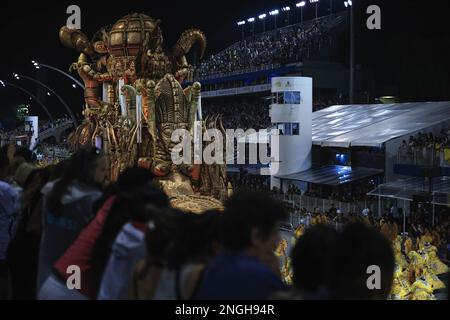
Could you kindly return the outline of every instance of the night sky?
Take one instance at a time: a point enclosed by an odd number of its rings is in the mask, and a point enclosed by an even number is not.
[[[42,1],[32,3],[21,1],[3,1],[1,5],[0,31],[2,44],[1,51],[0,79],[12,82],[12,72],[38,77],[30,61],[34,59],[65,70],[75,61],[78,55],[75,51],[61,46],[58,37],[59,28],[67,22],[66,7],[75,3],[81,7],[82,31],[89,37],[103,25],[112,24],[121,17],[131,12],[141,12],[162,20],[165,45],[168,49],[175,43],[182,31],[191,26],[199,28],[206,33],[208,40],[207,55],[218,51],[240,39],[241,33],[235,22],[288,5],[292,8],[291,22],[297,19],[295,1],[256,1],[252,0],[230,1],[141,1],[137,0],[117,1],[73,1]],[[429,101],[450,100],[450,28],[448,24],[448,10],[443,1],[433,1],[431,5],[425,5],[428,1],[403,0],[369,1],[354,0],[355,9],[356,49],[355,62],[374,71],[374,80],[378,89],[394,88],[402,101]],[[71,105],[75,112],[79,112],[83,103],[82,90],[71,88],[71,81],[56,73],[39,71],[41,79],[54,89]],[[14,89],[0,88],[0,115],[5,123],[12,107],[27,101],[26,97]],[[382,31],[370,31],[365,28],[366,10],[368,4],[378,4],[382,11]],[[63,109],[54,97],[49,97],[46,102],[55,116],[64,114]],[[314,17],[314,5],[307,4],[303,18],[308,19]],[[319,15],[327,14],[330,0],[321,0]],[[18,84],[36,93],[36,86],[25,80],[19,80]],[[334,10],[344,10],[343,0],[334,0]],[[347,64],[347,51],[343,50],[341,59]],[[32,112],[40,114],[39,107],[33,103]],[[274,23],[267,19],[266,30]],[[284,24],[280,15],[279,25]],[[255,29],[262,28],[259,22]],[[343,36],[342,41],[349,41]]]

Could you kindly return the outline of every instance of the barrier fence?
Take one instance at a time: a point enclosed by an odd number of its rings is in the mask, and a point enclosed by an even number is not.
[[[327,211],[333,206],[341,211],[344,216],[350,213],[361,213],[366,208],[370,209],[374,214],[378,214],[378,203],[373,201],[355,202],[350,203],[306,196],[298,195],[284,195],[276,194],[272,196],[283,202],[288,209],[289,214],[286,220],[282,222],[282,229],[289,230],[295,230],[299,225],[303,224],[307,226],[310,218],[310,215],[301,214],[298,209],[305,208],[309,212],[313,212],[316,208],[321,212]],[[335,227],[339,228],[338,223]]]

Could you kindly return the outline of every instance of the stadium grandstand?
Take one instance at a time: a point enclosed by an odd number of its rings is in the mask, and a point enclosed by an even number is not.
[[[201,82],[203,103],[209,105],[208,99],[227,96],[250,95],[270,92],[270,81],[271,77],[292,75],[303,76],[309,76],[314,78],[315,104],[316,109],[335,103],[343,102],[348,93],[348,68],[337,57],[337,52],[340,45],[339,38],[343,33],[347,24],[347,12],[342,12],[272,30],[248,37],[215,54],[213,54],[198,64],[195,70],[194,80]]]

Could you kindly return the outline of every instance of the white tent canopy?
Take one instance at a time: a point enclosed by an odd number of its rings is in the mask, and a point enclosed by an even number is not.
[[[342,147],[347,148],[351,146],[380,147],[385,143],[393,139],[412,134],[416,132],[450,120],[450,102],[423,102],[417,103],[378,104],[364,105],[338,105],[329,107],[313,113],[312,118],[312,134],[313,144],[328,147]],[[259,134],[246,135],[247,143],[269,143],[270,129],[261,130]]]
[[[313,144],[317,145],[335,147],[365,146],[372,147],[381,147],[384,143],[393,139],[407,135],[443,122],[450,119],[450,102],[425,102],[419,103],[378,104],[370,105],[339,105],[330,107],[313,113]]]

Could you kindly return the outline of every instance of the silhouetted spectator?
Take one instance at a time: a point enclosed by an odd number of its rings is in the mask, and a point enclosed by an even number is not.
[[[363,223],[354,223],[346,226],[342,232],[337,242],[336,258],[333,265],[332,290],[332,298],[345,300],[349,299],[360,300],[383,300],[387,298],[390,292],[393,280],[394,262],[394,256],[389,242],[375,229]],[[373,275],[373,271],[368,267],[375,266],[380,273],[373,276],[379,276],[379,289],[370,289],[368,283],[369,277]]]
[[[280,221],[285,217],[285,211],[282,203],[261,192],[241,191],[233,195],[226,203],[226,207],[223,217],[223,243],[224,251],[215,258],[206,270],[197,297],[199,299],[267,299],[273,292],[287,289],[280,279],[278,261],[274,253],[280,238],[278,231]]]
[[[334,275],[332,267],[335,258],[338,235],[337,231],[329,226],[321,225],[317,225],[307,230],[304,235],[299,238],[295,246],[291,255],[294,275],[294,288],[299,292],[302,299],[326,299],[330,297],[330,285],[331,279]]]
[[[42,190],[44,195],[43,224],[43,231],[39,256],[38,285],[38,291],[45,281],[50,281],[41,293],[43,298],[59,283],[52,274],[52,266],[65,252],[77,237],[80,232],[94,216],[93,204],[101,195],[101,189],[106,177],[106,159],[100,149],[88,148],[79,151],[71,157],[63,175],[60,179],[49,183]],[[77,296],[77,291],[70,292]]]

